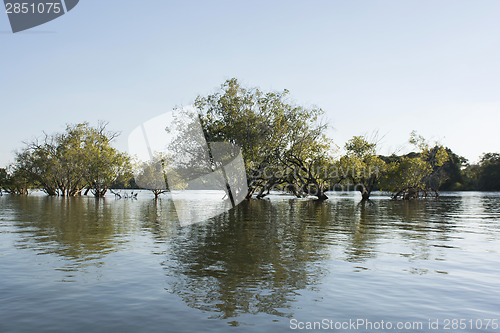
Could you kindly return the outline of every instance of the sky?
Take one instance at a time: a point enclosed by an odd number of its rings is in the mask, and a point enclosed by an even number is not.
[[[41,136],[43,132],[52,133],[63,131],[66,125],[87,121],[94,125],[100,120],[109,121],[109,128],[122,132],[116,143],[117,149],[127,150],[128,135],[139,125],[178,106],[190,105],[197,95],[206,95],[217,90],[226,79],[237,77],[246,87],[256,87],[267,91],[288,89],[295,103],[306,106],[316,106],[324,109],[330,126],[329,135],[339,147],[352,136],[378,133],[380,154],[408,152],[408,136],[413,129],[433,143],[437,141],[475,163],[484,152],[499,152],[500,96],[500,1],[422,0],[388,0],[228,1],[152,0],[134,1],[112,0],[82,0],[72,11],[52,21],[24,32],[12,34],[6,13],[0,11],[0,168],[12,162],[15,150],[23,147],[23,142]]]

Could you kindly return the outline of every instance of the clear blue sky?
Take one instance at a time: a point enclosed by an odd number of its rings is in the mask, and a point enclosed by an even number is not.
[[[126,151],[127,136],[137,125],[178,105],[189,105],[197,95],[211,93],[227,78],[236,77],[249,86],[278,90],[289,89],[297,103],[322,107],[326,111],[332,128],[331,136],[340,146],[351,136],[378,131],[383,138],[380,153],[391,153],[406,143],[412,129],[433,140],[438,140],[474,162],[482,152],[499,152],[500,100],[500,1],[420,0],[370,1],[250,1],[82,0],[71,12],[53,21],[23,33],[11,34],[6,14],[0,11],[0,106],[1,110],[0,147],[0,167],[12,160],[13,150],[22,146],[22,142],[41,134],[64,130],[65,123],[109,121],[111,128],[123,132],[116,145]]]

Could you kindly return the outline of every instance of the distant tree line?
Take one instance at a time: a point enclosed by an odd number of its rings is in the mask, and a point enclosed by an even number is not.
[[[432,145],[416,133],[411,133],[409,141],[416,151],[405,155],[380,156],[377,152],[377,143],[364,136],[354,136],[344,145],[341,157],[339,148],[325,135],[327,127],[322,108],[298,106],[289,100],[289,92],[264,92],[258,89],[242,87],[236,79],[230,79],[223,83],[219,90],[210,95],[197,97],[194,104],[198,111],[207,142],[229,142],[241,147],[247,176],[248,188],[247,198],[263,198],[273,190],[289,192],[298,197],[314,196],[319,200],[327,199],[326,191],[335,190],[355,190],[360,192],[363,200],[368,200],[373,191],[380,190],[392,193],[393,198],[410,199],[438,195],[440,190],[500,190],[500,155],[496,153],[485,153],[478,164],[469,165],[466,159],[455,154],[452,150],[437,143]],[[168,190],[166,177],[158,177],[154,168],[164,164],[165,156],[157,156],[163,163],[134,163],[133,158],[113,147],[112,143],[119,133],[107,130],[107,124],[101,123],[94,127],[86,123],[67,126],[65,132],[49,135],[27,143],[15,156],[15,162],[7,168],[0,170],[0,188],[5,192],[22,195],[28,194],[30,189],[39,189],[52,196],[78,196],[90,193],[96,197],[103,197],[110,188],[137,188],[133,178],[134,170],[139,183],[152,182],[156,185],[149,188],[157,197]]]

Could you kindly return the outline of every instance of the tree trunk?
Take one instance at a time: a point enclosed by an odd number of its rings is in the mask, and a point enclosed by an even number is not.
[[[246,201],[247,200],[251,199],[253,194],[255,190],[255,188],[249,188],[245,197]]]
[[[371,194],[371,190],[366,188],[367,187],[363,185],[363,186],[359,188],[359,190],[362,196],[362,201],[366,201],[369,200],[370,194]]]
[[[325,193],[322,189],[317,195],[319,201],[323,201],[328,199],[328,195],[327,197]]]
[[[262,186],[259,192],[256,197],[258,199],[263,199],[261,198],[265,197],[264,190],[265,192],[265,188],[266,187]]]

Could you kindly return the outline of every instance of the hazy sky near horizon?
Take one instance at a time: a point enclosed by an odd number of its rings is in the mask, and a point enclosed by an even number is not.
[[[60,18],[25,32],[11,34],[6,13],[0,13],[0,144],[0,167],[13,160],[13,150],[22,147],[22,141],[47,133],[62,131],[67,123],[109,121],[111,128],[122,132],[116,143],[118,148],[127,150],[127,136],[136,126],[179,105],[189,105],[197,95],[214,92],[227,78],[236,77],[247,86],[270,90],[290,90],[291,96],[298,104],[321,107],[325,110],[331,127],[330,135],[339,146],[354,135],[370,134],[377,130],[381,139],[379,153],[406,152],[409,133],[414,130],[433,141],[437,140],[474,162],[484,152],[499,152],[500,96],[500,1],[424,0],[390,1],[328,1],[166,1],[82,0],[73,10]]]

